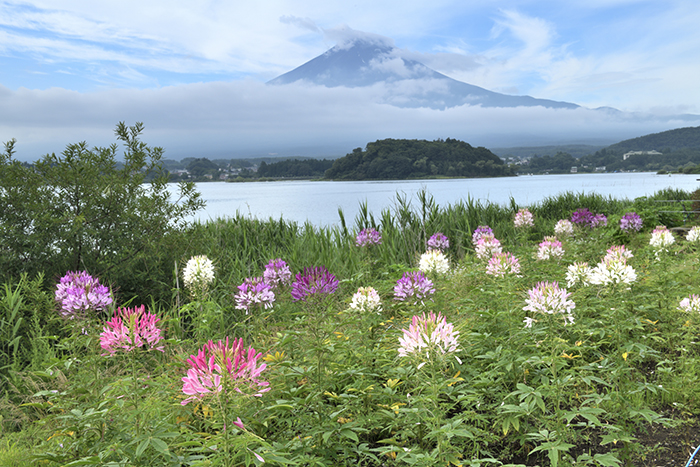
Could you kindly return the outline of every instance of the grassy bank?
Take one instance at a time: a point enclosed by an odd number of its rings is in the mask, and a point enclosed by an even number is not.
[[[437,206],[426,192],[413,202],[397,196],[396,208],[375,214],[365,204],[355,220],[341,219],[340,227],[324,229],[277,220],[226,219],[191,225],[150,270],[152,277],[138,294],[100,277],[112,287],[116,306],[145,306],[157,316],[164,340],[128,352],[100,347],[100,337],[112,312],[92,313],[84,319],[62,319],[44,279],[28,277],[6,283],[0,294],[2,379],[0,465],[256,465],[265,464],[316,465],[471,465],[656,465],[656,459],[687,459],[697,443],[698,381],[700,314],[679,309],[681,299],[700,293],[699,245],[679,236],[663,252],[649,244],[656,225],[675,227],[686,222],[682,213],[660,213],[658,200],[691,199],[689,192],[663,191],[648,199],[620,200],[591,195],[563,194],[530,207],[535,225],[518,230],[512,221],[520,205],[503,207],[467,200],[451,206]],[[295,274],[309,267],[324,266],[339,280],[335,291],[294,300],[292,284],[276,289],[273,307],[237,308],[236,294],[243,279],[262,275],[267,262],[281,257]],[[182,390],[191,359],[210,340],[216,340],[240,338],[260,356],[248,360],[262,372],[256,377],[224,377],[219,388],[193,398]],[[416,271],[427,240],[438,231],[450,239],[448,272],[427,272],[435,291],[418,302],[397,300],[396,285],[406,271]],[[584,261],[594,268],[615,245],[623,245],[634,255],[625,260],[637,277],[627,283],[567,285],[568,266]],[[399,351],[412,323],[432,312],[453,326],[454,348],[437,348],[434,341],[402,357]],[[555,224],[582,207],[607,216],[607,226],[577,228],[572,236],[561,237],[563,257],[538,260],[538,245],[554,232]],[[487,274],[487,260],[477,258],[472,233],[481,225],[489,225],[502,248],[519,259],[520,272],[501,276]],[[523,310],[537,283],[554,281],[568,290],[573,324],[560,315]],[[192,255],[207,255],[215,264],[216,280],[195,294],[183,282],[183,266]],[[382,301],[381,311],[357,310],[351,302],[359,287],[374,287]],[[381,245],[358,247],[354,237],[363,228],[376,228],[382,235]],[[644,222],[641,232],[622,232],[619,218],[634,210]]]

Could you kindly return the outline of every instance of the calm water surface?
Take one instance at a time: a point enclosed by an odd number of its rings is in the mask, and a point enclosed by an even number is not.
[[[392,208],[395,204],[397,192],[416,202],[416,193],[424,187],[441,207],[469,198],[485,203],[507,204],[512,196],[520,206],[532,205],[548,197],[569,191],[576,193],[594,193],[629,199],[652,194],[664,188],[691,190],[700,189],[699,175],[657,175],[653,173],[621,173],[616,174],[580,174],[524,176],[504,178],[433,180],[327,182],[293,181],[242,183],[201,183],[196,186],[206,203],[206,208],[198,213],[196,218],[203,221],[210,219],[235,215],[237,211],[244,215],[260,219],[281,218],[302,223],[308,221],[317,226],[337,225],[339,221],[338,208],[342,209],[348,224],[352,225],[361,202],[367,202],[370,210],[377,216],[386,208]]]

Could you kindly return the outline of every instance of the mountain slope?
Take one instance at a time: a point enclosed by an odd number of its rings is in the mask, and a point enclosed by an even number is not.
[[[296,68],[271,80],[268,84],[280,85],[298,82],[305,82],[328,87],[351,87],[386,86],[385,102],[401,107],[425,107],[440,109],[464,105],[480,105],[484,107],[503,107],[536,106],[572,109],[579,107],[575,104],[525,96],[512,96],[491,91],[450,78],[432,69],[417,61],[401,57],[400,51],[387,43],[357,39],[350,43],[332,48],[323,54]]]
[[[655,150],[660,151],[666,149],[671,150],[675,150],[688,148],[693,149],[700,149],[700,126],[696,127],[685,127],[647,135],[631,139],[625,140],[609,146],[605,149],[619,153],[624,153],[630,151],[648,151]]]

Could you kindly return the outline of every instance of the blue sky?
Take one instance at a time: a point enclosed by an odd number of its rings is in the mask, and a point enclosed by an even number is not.
[[[36,160],[38,152],[59,151],[66,144],[80,140],[99,145],[108,144],[117,120],[146,123],[145,141],[163,145],[171,158],[270,152],[337,145],[336,156],[372,140],[387,137],[456,137],[478,145],[496,146],[519,142],[517,137],[506,140],[503,135],[538,135],[553,141],[630,137],[685,125],[662,116],[700,112],[700,8],[695,0],[638,1],[634,0],[500,1],[403,0],[334,2],[310,0],[252,2],[151,0],[147,1],[0,1],[0,142],[16,137],[20,156]],[[443,110],[376,108],[366,117],[367,106],[373,106],[371,94],[353,95],[347,91],[295,87],[271,91],[263,83],[306,62],[343,40],[367,34],[388,37],[405,54],[448,76],[495,91],[572,102],[590,108],[606,106],[655,118],[591,123],[596,117],[581,112],[564,125],[560,114],[493,111],[476,114],[474,109]],[[478,122],[473,132],[464,131],[465,122]]]

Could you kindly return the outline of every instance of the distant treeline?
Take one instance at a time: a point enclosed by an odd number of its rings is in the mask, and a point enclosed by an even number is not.
[[[320,160],[314,159],[304,159],[300,160],[294,159],[282,161],[268,164],[263,161],[260,165],[257,172],[259,177],[274,178],[283,177],[287,177],[291,178],[295,177],[300,178],[304,177],[313,178],[321,178],[328,169],[332,166],[334,161],[325,159]]]
[[[599,150],[594,153],[577,158],[566,152],[559,152],[553,156],[532,157],[528,163],[515,171],[562,173],[570,172],[572,167],[576,167],[578,172],[591,172],[603,169],[608,172],[615,171],[659,171],[693,173],[700,173],[700,127],[691,127],[678,129],[636,138],[620,142]]]
[[[482,147],[475,148],[465,142],[449,138],[432,141],[397,139],[387,139],[369,143],[364,151],[360,148],[335,161],[325,175],[325,179],[346,180],[385,179],[411,179],[445,177],[492,177],[513,175],[511,169],[497,156],[487,149]]]

